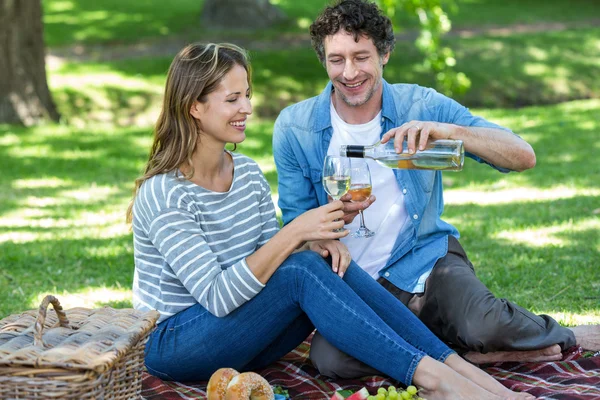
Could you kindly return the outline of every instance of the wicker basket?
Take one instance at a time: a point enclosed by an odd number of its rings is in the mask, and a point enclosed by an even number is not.
[[[141,377],[144,366],[144,347],[149,334],[155,326],[158,315],[156,311],[144,312],[131,309],[116,310],[108,307],[99,309],[75,308],[64,311],[55,296],[47,296],[40,306],[39,311],[33,310],[10,316],[0,321],[0,399],[87,399],[108,400],[139,399],[141,391]],[[55,313],[46,314],[49,303],[53,305]]]

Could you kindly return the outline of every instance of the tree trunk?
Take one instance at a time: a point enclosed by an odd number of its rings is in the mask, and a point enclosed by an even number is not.
[[[267,0],[205,0],[202,12],[201,21],[204,26],[213,29],[239,29],[254,30],[268,27],[279,22],[285,21],[285,16],[282,11]]]
[[[0,0],[0,123],[20,124],[31,126],[45,119],[59,120],[59,115],[50,94],[47,82],[45,66],[45,47],[43,37],[43,29],[41,0]]]

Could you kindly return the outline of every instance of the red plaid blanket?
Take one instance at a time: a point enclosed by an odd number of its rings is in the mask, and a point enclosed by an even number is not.
[[[583,400],[600,399],[600,355],[574,348],[564,353],[563,361],[542,363],[498,363],[482,367],[504,385],[512,390],[529,392],[541,399],[558,399]],[[309,343],[305,342],[281,360],[258,372],[270,382],[272,386],[280,386],[288,391],[291,398],[295,400],[314,399],[322,400],[330,398],[336,390],[358,390],[364,386],[373,394],[381,386],[398,385],[398,382],[379,376],[374,376],[353,380],[334,380],[321,376],[308,360]],[[144,372],[142,396],[147,400],[171,400],[206,399],[206,382],[189,383],[165,382]]]

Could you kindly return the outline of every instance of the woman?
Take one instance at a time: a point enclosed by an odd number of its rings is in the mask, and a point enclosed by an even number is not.
[[[224,149],[227,143],[241,143],[245,138],[246,121],[252,110],[250,102],[250,69],[244,50],[229,44],[194,44],[186,47],[176,56],[169,70],[162,110],[155,129],[154,141],[144,175],[136,181],[136,193],[128,212],[128,221],[132,221],[135,255],[134,306],[143,310],[157,309],[161,315],[157,329],[151,334],[146,349],[145,361],[149,372],[166,380],[206,380],[220,367],[249,370],[265,367],[295,348],[316,328],[335,346],[405,384],[414,383],[423,389],[422,394],[430,399],[471,399],[532,398],[508,390],[486,374],[463,360],[438,339],[406,308],[350,260],[347,249],[337,239],[349,233],[333,231],[343,226],[342,202],[336,201],[305,213],[279,230],[268,184],[257,164],[248,157]]]

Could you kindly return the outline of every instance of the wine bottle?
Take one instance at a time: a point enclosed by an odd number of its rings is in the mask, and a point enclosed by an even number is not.
[[[403,141],[403,149],[401,153],[396,153],[394,146],[393,138],[383,145],[380,141],[373,145],[342,145],[340,148],[340,156],[355,158],[368,158],[373,159],[382,165],[390,168],[401,169],[440,170],[458,171],[462,170],[464,162],[464,146],[462,140],[437,140],[429,141],[424,150],[418,150],[413,154],[409,154],[406,140]]]

